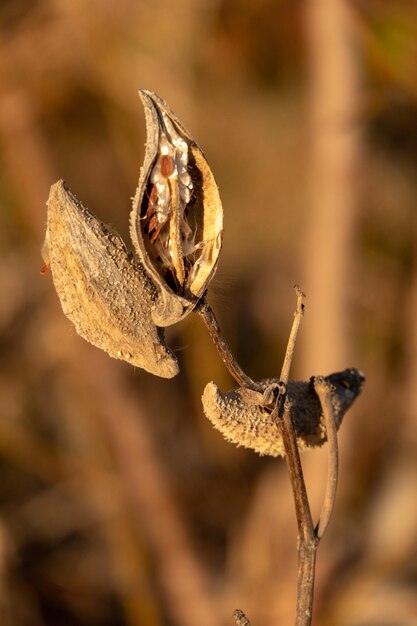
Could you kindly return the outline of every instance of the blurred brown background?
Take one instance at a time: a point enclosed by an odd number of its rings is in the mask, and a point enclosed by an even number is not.
[[[143,156],[144,118],[137,94],[139,86],[153,90],[167,100],[204,149],[220,186],[225,212],[224,247],[210,297],[224,331],[245,370],[254,378],[278,375],[295,303],[292,285],[299,281],[308,295],[292,377],[307,377],[356,365],[368,375],[366,389],[341,427],[341,483],[332,524],[319,550],[314,623],[318,626],[408,626],[417,624],[417,422],[417,271],[415,255],[417,196],[417,5],[413,2],[315,0],[305,3],[282,0],[138,0],[2,0],[0,7],[0,245],[2,250],[0,320],[0,623],[4,626],[143,626],[211,626],[230,623],[233,609],[245,609],[255,626],[293,624],[296,563],[294,511],[284,463],[227,444],[203,416],[200,398],[205,384],[214,379],[224,390],[233,386],[198,317],[192,315],[168,332],[168,342],[177,350],[182,372],[172,381],[160,380],[112,359],[80,339],[62,312],[50,277],[39,276],[49,186],[63,177],[83,203],[127,238],[129,210]],[[303,458],[314,511],[318,511],[325,478],[325,450],[307,453]]]

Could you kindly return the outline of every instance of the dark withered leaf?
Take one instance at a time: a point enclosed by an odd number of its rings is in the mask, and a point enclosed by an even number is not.
[[[204,411],[207,417],[228,441],[254,450],[262,455],[284,456],[284,448],[278,424],[271,417],[271,412],[255,403],[255,395],[249,393],[243,388],[237,388],[225,393],[221,392],[214,382],[210,382],[205,388],[202,400]],[[287,389],[287,399],[300,451],[320,446],[326,441],[326,428],[319,399],[311,381],[289,381]],[[324,378],[332,385],[332,400],[337,428],[339,428],[345,414],[362,389],[364,378],[358,369],[347,369]],[[279,385],[279,379],[269,379],[258,382],[263,389],[267,389],[272,385]],[[262,394],[257,394],[260,400]]]

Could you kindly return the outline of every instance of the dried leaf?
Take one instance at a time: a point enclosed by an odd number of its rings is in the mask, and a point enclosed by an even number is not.
[[[250,448],[263,455],[284,456],[284,447],[277,422],[271,418],[271,412],[260,405],[256,405],[252,396],[243,388],[238,388],[223,394],[213,381],[206,386],[202,399],[204,411],[207,417],[226,439],[240,446]],[[289,381],[287,389],[287,399],[300,451],[320,446],[326,441],[325,424],[319,399],[315,392],[312,378],[309,382],[299,381]],[[324,377],[333,387],[332,400],[338,429],[346,412],[360,392],[364,382],[364,376],[357,369],[349,369]],[[258,383],[265,390],[280,383],[278,379],[267,379]]]
[[[194,140],[165,102],[152,92],[141,89],[139,93],[145,110],[147,137],[145,156],[131,215],[131,237],[136,250],[153,281],[158,286],[158,300],[152,313],[155,323],[160,326],[171,325],[187,315],[195,306],[205,291],[215,272],[222,243],[223,215],[219,192],[212,173],[202,151]]]
[[[48,222],[43,254],[45,263],[50,266],[55,286],[64,312],[74,324],[78,333],[89,342],[105,351],[114,358],[121,359],[157,375],[168,378],[175,376],[178,371],[176,358],[163,342],[163,331],[155,326],[150,313],[157,297],[156,289],[140,262],[128,254],[120,236],[93,216],[60,181],[52,186],[48,202]]]

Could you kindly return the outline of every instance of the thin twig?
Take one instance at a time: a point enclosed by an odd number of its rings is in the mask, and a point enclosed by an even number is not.
[[[305,296],[297,284],[296,286],[297,300],[296,309],[281,373],[281,383],[282,387],[271,416],[276,419],[280,429],[285,449],[287,466],[293,492],[298,530],[298,564],[297,587],[296,626],[307,626],[311,625],[317,541],[315,537],[314,528],[297,443],[296,435],[292,421],[290,409],[286,399],[286,390],[298,332],[304,310],[303,300]]]
[[[206,326],[218,352],[223,362],[232,376],[240,386],[248,388],[258,392],[263,393],[263,389],[248,376],[241,368],[233,354],[222,333],[211,307],[207,301],[204,295],[195,310],[203,320]]]
[[[297,598],[295,626],[311,626],[312,620],[313,601],[314,591],[315,573],[317,545],[313,539],[308,541],[299,541],[298,546],[298,561],[297,584]]]
[[[297,336],[302,317],[304,313],[304,307],[303,300],[306,296],[297,284],[294,286],[297,296],[297,303],[292,326],[288,342],[285,356],[281,372],[280,381],[286,385],[287,385],[289,378],[289,373],[294,353]]]
[[[282,415],[278,415],[278,419],[285,449],[287,464],[294,497],[295,506],[299,537],[306,541],[309,541],[314,538],[314,529],[305,483],[303,476],[303,472],[294,429],[288,405],[285,401]]]
[[[336,494],[338,478],[338,450],[337,431],[334,414],[334,410],[331,398],[331,394],[332,388],[330,383],[320,376],[314,379],[314,388],[320,400],[326,425],[328,458],[328,465],[326,489],[323,503],[318,523],[315,530],[315,534],[318,541],[322,538],[328,526],[334,506]]]
[[[285,456],[294,498],[298,532],[298,560],[296,626],[311,626],[317,546],[328,526],[335,499],[338,473],[338,458],[337,433],[331,396],[331,385],[321,377],[317,377],[314,381],[315,390],[321,403],[327,431],[328,447],[328,473],[324,500],[318,524],[314,529],[297,443],[297,438],[292,421],[291,409],[286,397],[287,386],[299,328],[304,311],[303,301],[306,296],[296,284],[297,303],[282,369],[277,397],[270,416],[277,421],[285,448]],[[204,296],[195,310],[204,320],[211,337],[225,365],[240,386],[249,388],[262,393],[264,390],[245,374],[237,362],[221,331],[211,307]],[[233,615],[238,626],[249,626],[249,619],[238,609]]]
[[[295,433],[290,413],[285,401],[286,387],[288,383],[290,370],[294,354],[295,346],[299,328],[304,311],[303,300],[305,296],[299,286],[294,286],[297,296],[297,303],[280,377],[280,382],[283,386],[272,413],[272,418],[277,418],[281,428],[287,463],[294,496],[299,535],[309,539],[314,536],[314,529],[303,474]]]
[[[293,492],[298,530],[297,551],[298,555],[296,614],[295,626],[311,626],[314,588],[317,543],[315,535],[299,454],[296,442],[296,438],[289,410],[285,409],[283,419],[278,421],[281,425],[281,431],[286,452],[286,460]]]

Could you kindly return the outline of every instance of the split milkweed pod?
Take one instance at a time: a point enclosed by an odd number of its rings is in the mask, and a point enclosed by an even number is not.
[[[144,161],[131,214],[131,235],[138,258],[129,253],[119,235],[84,208],[61,180],[52,186],[48,202],[47,232],[42,252],[46,268],[50,267],[53,279],[63,310],[81,336],[113,357],[124,360],[159,376],[170,378],[178,372],[177,360],[171,350],[165,345],[163,328],[180,320],[194,308],[205,291],[216,269],[222,242],[223,216],[219,193],[213,176],[202,151],[165,102],[151,92],[142,90],[140,94],[145,110],[147,137]]]
[[[48,215],[46,236],[42,251],[45,263],[50,266],[55,287],[64,313],[74,324],[78,333],[86,340],[105,351],[114,358],[121,359],[162,377],[170,378],[178,372],[177,360],[169,348],[164,344],[162,331],[152,322],[151,311],[157,296],[156,289],[140,262],[129,255],[120,236],[96,218],[76,199],[63,182],[59,181],[51,187],[48,203]]]
[[[223,211],[217,186],[203,152],[166,103],[154,93],[141,89],[139,93],[144,107],[147,131],[144,163],[141,169],[138,187],[133,203],[130,222],[130,232],[135,249],[147,271],[158,289],[158,299],[152,311],[153,320],[159,326],[168,326],[182,319],[194,308],[205,291],[216,269],[222,243],[223,225]]]

